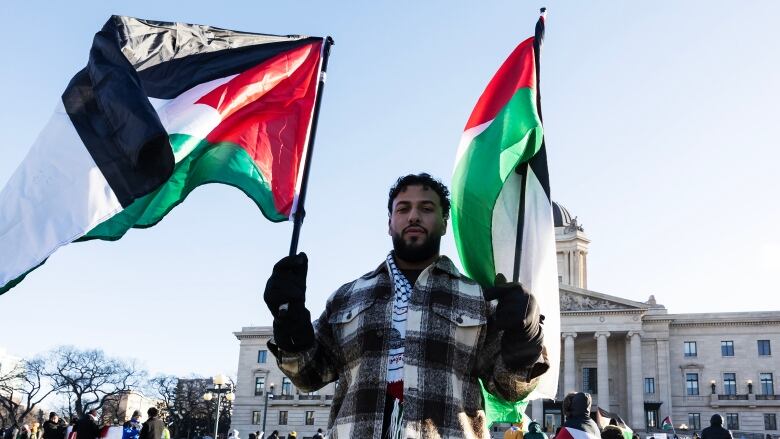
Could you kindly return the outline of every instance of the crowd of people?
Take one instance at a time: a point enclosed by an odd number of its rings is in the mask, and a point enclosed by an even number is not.
[[[22,425],[21,428],[8,428],[0,434],[0,439],[170,439],[170,433],[163,421],[159,417],[159,410],[153,407],[147,411],[148,419],[142,423],[140,411],[135,411],[129,420],[122,425],[114,425],[101,423],[96,409],[89,410],[82,418],[72,418],[68,423],[55,412],[51,412],[48,419],[41,425],[37,422]]]
[[[529,424],[527,433],[523,433],[522,423],[514,424],[504,432],[504,439],[570,439],[583,437],[578,433],[572,434],[571,429],[586,433],[588,439],[626,439],[629,435],[634,439],[639,439],[639,436],[624,425],[614,422],[601,428],[591,417],[591,397],[588,393],[579,392],[567,394],[562,403],[562,409],[565,420],[552,437],[550,438],[543,432],[539,423],[534,421]],[[694,432],[693,439],[733,439],[732,433],[727,429],[723,427],[723,417],[719,414],[714,414],[710,421],[710,426],[702,430],[701,436]],[[647,439],[654,439],[653,434],[648,434]],[[673,438],[678,439],[676,433]]]

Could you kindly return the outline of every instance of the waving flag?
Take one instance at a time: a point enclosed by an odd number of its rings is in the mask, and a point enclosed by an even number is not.
[[[560,320],[554,226],[539,96],[539,52],[544,32],[544,8],[534,36],[520,43],[501,66],[479,99],[466,125],[457,154],[452,186],[453,228],[459,255],[465,271],[484,287],[492,285],[498,272],[517,281],[536,297],[544,315],[545,347],[551,367],[542,377],[530,399],[541,397],[554,398],[557,389],[560,342]],[[495,411],[507,412],[504,407]],[[513,419],[503,418],[504,423]],[[488,418],[492,409],[488,407]]]
[[[86,68],[76,74],[64,92],[50,120],[0,195],[0,295],[18,283],[27,273],[44,262],[59,247],[79,239],[117,240],[131,227],[152,227],[199,185],[216,182],[235,186],[251,198],[270,221],[286,221],[295,211],[317,89],[324,41],[323,37],[279,36],[239,32],[206,26],[152,21],[113,15],[94,39]]]

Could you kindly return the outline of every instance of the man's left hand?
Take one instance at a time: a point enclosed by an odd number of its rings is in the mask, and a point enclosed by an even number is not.
[[[525,291],[520,283],[508,283],[502,274],[498,274],[493,287],[484,290],[484,296],[487,301],[498,299],[496,311],[496,325],[498,329],[503,330],[502,341],[502,356],[507,366],[513,369],[520,369],[532,366],[540,357],[543,347],[543,338],[542,323],[545,317],[540,314],[538,303],[533,295]]]

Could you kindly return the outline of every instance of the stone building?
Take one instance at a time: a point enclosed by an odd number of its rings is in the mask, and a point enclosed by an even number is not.
[[[533,418],[543,422],[547,431],[554,431],[561,422],[561,398],[570,391],[585,391],[592,394],[595,406],[620,415],[636,432],[660,431],[661,421],[669,415],[678,434],[685,436],[708,426],[711,414],[720,413],[733,431],[779,436],[780,396],[776,396],[775,380],[780,372],[780,311],[671,314],[651,296],[643,303],[587,289],[587,261],[589,241],[582,226],[564,207],[555,203],[554,213],[560,288],[562,346],[559,387],[556,400],[532,401],[527,412]],[[271,327],[251,327],[234,334],[241,342],[234,424],[242,433],[261,429],[251,422],[262,420],[263,393],[273,381],[275,398],[268,403],[268,431],[298,431],[300,437],[311,436],[317,427],[326,427],[332,384],[313,395],[299,395],[290,383],[284,399],[279,399],[283,377],[264,345],[271,335]],[[278,423],[285,416],[286,426]]]

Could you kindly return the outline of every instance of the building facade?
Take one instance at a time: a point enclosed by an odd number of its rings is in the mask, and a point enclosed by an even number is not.
[[[554,203],[554,213],[560,290],[562,346],[559,387],[556,400],[537,400],[529,404],[527,415],[541,422],[547,431],[554,432],[561,422],[561,399],[569,391],[584,391],[592,394],[594,405],[621,416],[635,431],[647,433],[659,431],[664,417],[671,417],[676,433],[685,436],[708,426],[710,417],[716,413],[721,414],[731,429],[743,435],[752,433],[779,438],[780,388],[775,383],[780,373],[780,311],[671,314],[651,296],[643,303],[587,289],[587,261],[589,241],[582,226],[564,207]],[[269,400],[266,431],[297,431],[299,437],[309,437],[319,427],[325,429],[333,384],[312,395],[300,395],[289,382],[283,400],[276,396],[284,379],[265,344],[272,334],[272,327],[251,327],[235,333],[240,342],[240,350],[234,425],[242,434],[261,429],[265,393],[274,382],[274,398]]]

